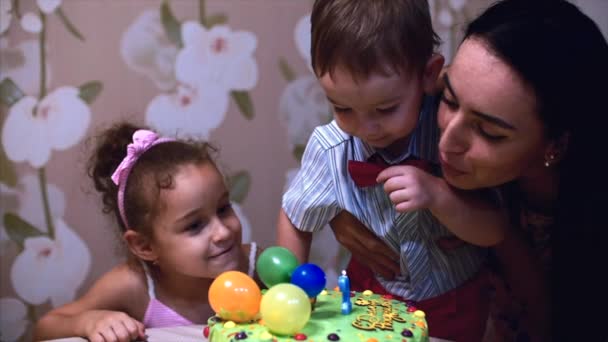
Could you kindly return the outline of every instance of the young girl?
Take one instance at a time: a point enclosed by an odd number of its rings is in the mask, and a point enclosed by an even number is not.
[[[188,142],[159,137],[154,132],[123,123],[108,129],[101,137],[89,162],[89,173],[103,198],[104,212],[112,212],[116,217],[130,253],[130,260],[117,266],[101,277],[85,295],[76,301],[53,310],[41,318],[35,327],[35,340],[74,336],[83,336],[92,341],[128,341],[145,338],[144,328],[196,324],[204,324],[213,313],[208,301],[208,290],[214,278],[226,270],[239,270],[253,276],[256,245],[241,245],[241,225],[229,202],[229,194],[221,174],[209,155],[210,147],[204,143]]]

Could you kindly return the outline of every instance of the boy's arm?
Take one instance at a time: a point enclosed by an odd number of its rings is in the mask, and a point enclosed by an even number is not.
[[[312,233],[308,232],[303,232],[297,229],[291,222],[283,208],[281,208],[278,218],[277,229],[277,245],[287,248],[295,255],[300,263],[306,263],[308,260],[312,238]]]
[[[469,191],[457,189],[452,187],[439,177],[438,185],[440,190],[436,194],[435,200],[429,209],[438,220],[453,233],[461,239],[475,245],[487,247],[496,245],[504,239],[505,233],[509,227],[509,221],[506,212],[500,208],[498,204],[489,197],[487,192],[483,191]]]
[[[427,208],[448,229],[460,239],[478,246],[492,246],[503,240],[504,233],[509,226],[507,214],[488,197],[483,197],[488,191],[467,191],[453,188],[442,178],[434,176],[416,167],[415,166],[391,166],[378,175],[377,181],[384,184],[384,189],[393,203],[398,213]]]
[[[134,284],[133,280],[126,279],[127,265],[121,265],[102,276],[84,296],[75,301],[62,306],[47,313],[36,323],[34,334],[34,340],[46,340],[73,336],[86,337],[92,341],[112,340],[113,337],[121,337],[120,341],[126,341],[141,338],[145,338],[144,325],[140,322],[129,316],[129,306],[134,305],[138,294],[146,290],[143,286],[135,291],[131,288]]]

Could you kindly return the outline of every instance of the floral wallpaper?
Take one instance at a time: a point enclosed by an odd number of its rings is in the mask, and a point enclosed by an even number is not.
[[[94,280],[125,257],[113,221],[101,213],[101,204],[86,175],[84,162],[90,151],[89,138],[117,120],[125,119],[150,126],[169,136],[207,139],[220,148],[218,163],[226,175],[235,209],[243,224],[243,241],[256,241],[265,247],[275,244],[274,228],[282,193],[297,172],[305,144],[314,127],[331,121],[330,107],[310,68],[310,11],[313,0],[122,0],[0,0],[0,341],[30,341],[32,324],[45,312],[82,295]],[[443,41],[441,51],[449,62],[460,38],[462,25],[490,1],[484,0],[429,0],[435,27]],[[311,260],[326,270],[329,286],[335,286],[338,272],[348,260],[348,253],[339,248],[329,227],[314,236]]]

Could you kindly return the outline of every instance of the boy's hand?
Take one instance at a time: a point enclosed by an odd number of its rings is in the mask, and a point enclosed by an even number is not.
[[[144,325],[128,315],[122,312],[105,310],[91,310],[82,314],[81,319],[82,324],[86,337],[92,342],[128,342],[136,340],[145,340],[146,338]]]
[[[396,275],[400,273],[399,259],[399,255],[395,252],[376,236],[355,217],[347,211],[343,211],[331,220],[330,225],[338,242],[344,247],[350,251],[353,257],[363,265],[371,269],[374,273],[382,275],[385,279],[393,279]]]
[[[438,186],[441,179],[434,176],[414,166],[402,165],[404,166],[393,166],[386,169],[379,174],[376,180],[379,183],[384,183],[384,189],[393,203],[398,212],[405,212],[425,208],[431,208],[436,200],[435,195],[440,191]]]

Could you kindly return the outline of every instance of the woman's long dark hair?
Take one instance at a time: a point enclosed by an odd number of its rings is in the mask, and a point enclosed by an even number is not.
[[[537,110],[549,138],[556,139],[567,136],[567,148],[564,157],[557,166],[560,174],[559,193],[553,235],[552,295],[554,340],[604,341],[608,331],[604,326],[605,314],[598,315],[593,313],[608,307],[608,285],[600,279],[604,270],[608,270],[608,229],[603,211],[608,203],[604,198],[608,195],[608,175],[603,165],[606,151],[605,126],[601,124],[608,114],[606,103],[608,74],[608,44],[596,24],[573,4],[562,0],[504,0],[491,6],[468,26],[464,38],[481,39],[495,55],[510,66],[534,90],[538,103]]]

